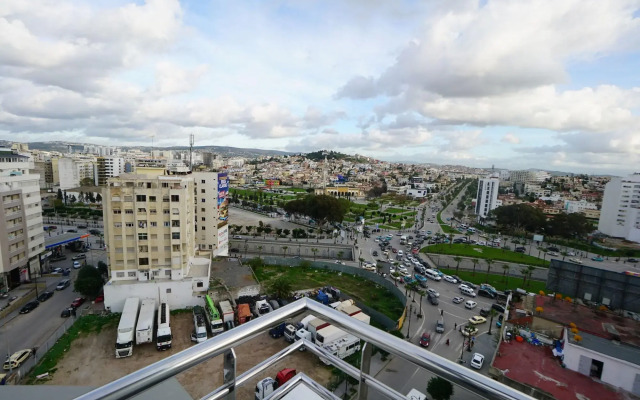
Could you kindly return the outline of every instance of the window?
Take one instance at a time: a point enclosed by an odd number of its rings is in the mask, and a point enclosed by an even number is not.
[[[166,221],[163,223],[164,227],[168,227],[170,226],[170,222]]]
[[[127,222],[126,224],[125,222],[126,227],[132,227],[135,225],[131,222]]]
[[[171,222],[171,226],[174,227],[180,227],[180,220],[172,220]]]
[[[162,185],[163,188],[168,188],[169,186],[169,184],[165,182],[163,182]]]
[[[205,208],[201,208],[201,212],[206,212]]]
[[[119,209],[114,209],[113,212],[113,214],[121,214],[121,210]]]
[[[153,271],[153,276],[159,276],[160,271]]]
[[[205,217],[201,217],[201,218],[202,221],[206,221],[206,218]]]
[[[128,276],[131,277],[136,277],[136,272],[128,272]]]
[[[171,195],[171,201],[173,202],[177,202],[181,201],[179,199],[179,195]]]
[[[139,213],[146,213],[146,208],[138,208],[137,211]]]
[[[167,288],[166,291],[167,294],[170,294],[171,292],[171,288]]]
[[[143,266],[144,265],[149,265],[149,261],[148,258],[139,258],[139,265]]]
[[[206,230],[206,228],[207,227],[203,226],[201,228],[202,231]]]
[[[157,210],[155,209],[150,209],[150,213],[151,215],[155,215],[157,214]]]
[[[120,223],[114,223],[114,228],[121,228],[122,226],[122,224]]]
[[[139,202],[146,202],[146,195],[136,195],[136,201]]]
[[[201,183],[204,184],[206,183],[206,180],[201,180]]]
[[[204,283],[202,281],[198,281],[196,284],[196,286],[200,288],[204,287]]]
[[[131,209],[126,209],[125,212],[125,214],[133,214],[133,210]]]
[[[205,189],[201,189],[201,193],[204,194],[205,193]]]
[[[163,202],[169,202],[169,196],[163,196]]]
[[[180,232],[173,232],[172,235],[172,239],[180,239]]]
[[[171,271],[169,270],[165,270],[165,276],[171,276]]]
[[[202,198],[201,201],[203,203],[205,203],[205,198]]]
[[[149,201],[152,202],[156,202],[156,196],[149,196]]]
[[[138,233],[138,240],[147,240],[147,233]]]
[[[170,210],[166,209],[164,211],[163,209],[163,214],[166,215],[170,214]]]
[[[148,246],[144,245],[143,246],[139,246],[139,252],[148,252]]]
[[[123,278],[124,276],[124,272],[116,272],[116,277],[119,278]]]
[[[151,223],[150,221],[150,226],[153,227],[157,227],[157,222],[153,221]]]

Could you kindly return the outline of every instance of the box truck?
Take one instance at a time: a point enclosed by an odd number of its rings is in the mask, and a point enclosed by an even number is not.
[[[249,304],[244,303],[242,304],[238,304],[237,308],[238,308],[237,314],[238,324],[242,324],[251,320],[253,315],[252,315]]]
[[[165,350],[171,348],[172,342],[172,335],[170,325],[170,312],[169,307],[167,302],[161,302],[158,311],[158,319],[156,341],[157,350]]]
[[[284,335],[287,342],[292,343],[296,340],[296,332],[300,329],[307,329],[308,323],[317,318],[313,315],[308,315],[296,324],[286,324],[285,329]]]
[[[115,348],[116,358],[121,358],[131,356],[133,351],[133,345],[135,337],[135,332],[139,308],[139,299],[133,297],[126,299],[125,303],[118,327],[117,334],[117,338]]]
[[[224,331],[224,324],[219,312],[209,295],[205,295],[205,305],[204,309],[210,333],[214,336]]]
[[[232,307],[230,302],[225,300],[224,301],[220,301],[219,305],[222,318],[224,323],[230,322],[233,323],[235,318],[235,315]]]
[[[139,345],[145,343],[151,343],[153,340],[156,305],[155,300],[151,299],[142,299],[140,310],[136,328],[136,344]]]
[[[276,375],[276,379],[271,378],[267,378],[263,379],[257,383],[255,390],[255,400],[261,400],[271,395],[277,388],[281,386],[297,374],[295,369],[283,369]]]

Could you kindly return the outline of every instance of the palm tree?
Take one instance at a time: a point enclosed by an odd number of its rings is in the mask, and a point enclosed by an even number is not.
[[[473,264],[473,276],[475,276],[475,272],[476,266],[479,261],[478,259],[474,258],[472,258],[471,261]]]
[[[425,291],[421,289],[418,292],[418,293],[420,296],[420,308],[419,312],[418,317],[422,317],[422,310],[423,296],[426,295],[426,291]]]
[[[339,260],[341,260],[343,255],[344,255],[344,251],[339,251],[337,254]]]
[[[488,279],[490,271],[491,266],[494,262],[494,260],[490,258],[484,260],[487,265],[487,271],[485,280],[488,284]]]
[[[316,256],[318,251],[320,251],[316,248],[311,248],[312,253],[313,251],[314,257],[314,261],[316,260]]]
[[[458,274],[459,270],[459,265],[463,258],[459,256],[457,256],[453,257],[453,259],[456,263],[456,274]]]
[[[510,269],[510,265],[506,263],[502,266],[504,272],[503,275],[505,279],[505,285],[509,286],[508,285],[508,277],[507,275]]]
[[[527,274],[529,278],[529,282],[530,280],[531,282],[531,277],[535,268],[536,267],[531,266],[527,266]],[[530,282],[529,283],[530,286]]]
[[[363,262],[364,264],[365,259],[362,257],[359,258],[360,267],[362,267]],[[314,253],[314,260],[315,258],[315,251]],[[314,250],[314,249],[312,249],[312,253]],[[315,249],[316,250],[317,252],[317,249]]]
[[[490,322],[489,327],[488,334],[491,335],[491,332],[493,320],[495,316],[497,316],[498,313],[497,312],[495,309],[491,308],[489,312],[490,318]]]
[[[288,246],[282,246],[283,252],[283,254],[286,258],[286,254],[288,247]]]
[[[259,258],[261,258],[261,254],[263,249],[263,246],[259,245],[261,246],[257,246],[257,250],[259,251]]]

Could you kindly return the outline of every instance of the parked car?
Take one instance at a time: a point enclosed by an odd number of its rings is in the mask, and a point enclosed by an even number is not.
[[[60,255],[58,256],[54,256],[49,259],[50,262],[55,262],[65,260],[68,258],[64,255]]]
[[[482,354],[478,353],[474,353],[470,364],[471,366],[472,367],[476,369],[481,369],[483,365],[484,360],[484,356]]]
[[[497,304],[492,304],[491,308],[495,310],[499,313],[505,313],[505,307],[503,305]]]
[[[70,280],[68,279],[63,279],[65,280],[61,280],[56,287],[56,290],[63,290],[67,287],[70,286]]]
[[[65,309],[61,312],[61,317],[63,318],[67,318],[71,316],[75,311],[75,309],[70,307],[69,307]]]
[[[524,247],[516,247],[514,251],[520,253],[524,253],[526,252],[526,248]]]
[[[633,258],[629,258],[627,261],[631,263],[637,263],[640,261],[637,259]]]
[[[19,313],[21,314],[25,314],[28,313],[33,310],[39,306],[39,302],[37,301],[32,301],[27,303],[20,309]]]
[[[77,308],[81,306],[86,300],[87,299],[83,297],[79,297],[75,299],[74,300],[71,304],[70,307],[75,308]]]
[[[85,225],[78,225],[78,227],[77,225],[78,229],[87,229],[87,226]]]
[[[374,256],[378,256],[378,252],[377,251],[373,251],[372,255]]]
[[[6,370],[15,369],[19,367],[32,355],[32,349],[23,349],[14,353],[6,359],[3,365],[3,369]]]
[[[485,318],[481,316],[474,316],[470,318],[469,319],[469,323],[475,325],[481,324],[486,322],[486,318]]]
[[[423,332],[419,342],[420,346],[424,347],[428,347],[430,343],[430,333],[426,332]]]
[[[546,249],[550,250],[548,251],[559,252],[559,248],[555,247],[556,246],[551,246]]]
[[[86,254],[79,254],[74,256],[73,255],[72,260],[76,261],[74,260],[86,259]]]
[[[53,268],[51,271],[52,274],[62,274],[64,271],[64,269],[59,267],[55,267],[57,268]]]
[[[458,304],[463,302],[464,300],[464,298],[462,297],[455,297],[452,299],[453,303]]]
[[[89,232],[90,234],[95,235],[99,235],[102,233],[99,230],[95,229],[90,229]]]
[[[44,292],[38,296],[37,300],[40,302],[43,302],[47,300],[52,297],[54,293],[52,292],[46,291]]]
[[[454,284],[458,282],[455,278],[449,275],[444,275],[443,278],[446,281]]]
[[[496,294],[488,289],[482,288],[478,290],[477,294],[480,296],[487,297],[493,299],[496,297]]]
[[[484,317],[485,317],[489,316],[490,312],[489,309],[483,307],[483,308],[480,309],[479,314]]]
[[[569,261],[579,264],[582,264],[582,260],[581,260],[577,258],[570,258]]]
[[[104,302],[104,293],[100,293],[95,299],[94,302],[96,303],[100,303]]]
[[[73,263],[73,267],[74,269],[78,269],[81,268],[81,265],[79,261],[74,261]]]

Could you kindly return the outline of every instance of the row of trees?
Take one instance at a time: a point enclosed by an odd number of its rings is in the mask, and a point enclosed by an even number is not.
[[[520,270],[519,270],[523,277],[523,287],[526,287],[527,279],[531,280],[530,279],[536,267],[530,265],[528,266],[521,266]],[[487,267],[485,281],[488,282],[491,268],[497,262],[490,258],[488,258],[483,260]],[[508,286],[508,274],[512,267],[509,263],[504,262],[502,263],[503,275],[503,279]],[[472,275],[475,276],[476,272],[476,267],[480,262],[480,260],[476,258],[470,258],[469,261],[473,263],[473,268]],[[456,275],[459,271],[459,264],[464,260],[461,256],[456,256],[452,258],[456,263]]]
[[[337,199],[331,196],[325,195],[318,195],[308,194],[303,198],[290,201],[284,205],[284,210],[291,214],[305,215],[314,219],[318,225],[323,225],[327,222],[337,223],[343,221],[344,217],[348,211],[350,206],[349,200],[343,199]]]
[[[531,232],[544,232],[549,235],[567,238],[578,238],[583,237],[593,230],[593,226],[582,213],[570,213],[572,214],[561,213],[548,220],[545,214],[538,208],[525,204],[516,204],[512,205],[504,206],[499,207],[492,211],[492,215],[495,219],[497,224],[501,229],[516,233],[524,231]]]

